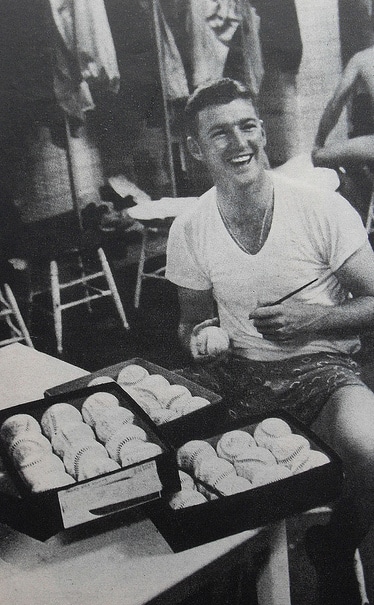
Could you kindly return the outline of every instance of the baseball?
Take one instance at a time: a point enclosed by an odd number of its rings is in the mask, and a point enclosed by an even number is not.
[[[113,378],[109,376],[98,376],[89,381],[87,385],[89,387],[108,383],[115,382]]]
[[[77,477],[77,473],[79,461],[82,457],[86,458],[86,456],[106,459],[108,456],[104,446],[93,440],[91,442],[87,442],[83,444],[79,443],[73,443],[66,450],[63,460],[67,473],[75,478]]]
[[[209,501],[215,500],[219,499],[219,495],[218,495],[213,487],[199,483],[197,483],[197,491],[201,494]]]
[[[319,451],[311,450],[308,455],[305,459],[301,459],[300,463],[293,466],[293,474],[297,474],[329,463],[330,461],[329,457],[324,453]]]
[[[111,472],[120,468],[119,464],[113,460],[108,457],[100,457],[91,456],[81,457],[78,461],[76,467],[77,476],[77,480],[80,481],[98,476],[107,473]]]
[[[132,424],[124,425],[118,430],[109,438],[105,444],[105,447],[110,457],[119,463],[121,458],[119,456],[121,448],[124,444],[135,439],[143,441],[147,441],[147,434],[142,428]]]
[[[26,432],[32,431],[37,433],[41,433],[41,428],[39,424],[35,418],[30,415],[26,414],[16,414],[9,417],[2,423],[0,431],[0,436],[2,440],[5,444],[10,444],[14,439],[16,435],[20,432]]]
[[[310,445],[308,440],[304,437],[300,435],[295,434],[274,439],[269,445],[269,449],[272,453],[277,461],[278,464],[285,466],[292,471],[303,461],[309,456],[310,450]]]
[[[65,469],[61,460],[55,454],[49,453],[51,454],[45,454],[43,458],[38,459],[34,458],[25,459],[23,463],[19,466],[18,471],[23,480],[31,487],[37,482],[43,480],[44,475],[53,474],[59,475],[65,473]]]
[[[169,409],[174,404],[178,404],[188,402],[192,395],[188,388],[182,385],[177,384],[173,384],[166,390],[163,396],[163,400],[162,404]]]
[[[158,445],[154,443],[148,442],[142,442],[142,444],[138,446],[131,452],[125,452],[122,447],[119,452],[119,457],[121,466],[124,467],[152,458],[159,455],[163,453],[162,448]]]
[[[121,386],[126,385],[133,385],[140,382],[149,375],[149,372],[143,367],[137,364],[130,364],[122,368],[118,375],[117,381]]]
[[[83,444],[95,440],[95,434],[89,425],[82,422],[74,423],[67,424],[63,427],[60,428],[56,434],[52,436],[52,447],[55,453],[61,458],[63,458],[67,449],[74,443],[78,443]]]
[[[201,457],[211,457],[216,458],[217,456],[215,450],[212,445],[207,442],[203,440],[191,440],[179,448],[177,452],[177,463],[181,470],[193,472],[194,468],[194,462]]]
[[[248,448],[246,452],[239,455],[234,459],[234,464],[237,474],[251,481],[256,471],[266,466],[276,466],[276,459],[268,449],[257,446],[253,446]]]
[[[265,467],[261,469],[256,470],[252,477],[252,488],[257,487],[278,481],[285,478],[292,476],[292,472],[288,468],[284,466],[277,465],[273,466]]]
[[[126,387],[125,390],[144,411],[151,417],[154,410],[158,411],[161,409],[161,405],[157,398],[155,394],[147,390],[138,389],[135,387]]]
[[[217,455],[221,458],[226,459],[231,462],[239,455],[245,452],[248,447],[256,446],[256,442],[250,433],[242,430],[233,430],[223,434],[218,441],[216,447]]]
[[[132,424],[134,420],[134,414],[126,408],[122,407],[112,407],[114,408],[109,408],[103,411],[103,415],[96,421],[94,429],[98,439],[105,443],[123,424]]]
[[[86,398],[82,405],[81,411],[84,421],[88,424],[93,427],[98,419],[107,408],[114,408],[119,406],[119,401],[117,397],[110,393],[106,392],[98,392],[93,394]]]
[[[217,482],[215,488],[221,496],[228,496],[249,490],[251,487],[251,482],[244,478],[239,476],[230,474]]]
[[[181,485],[181,490],[186,489],[196,489],[196,486],[194,480],[191,475],[185,472],[186,471],[179,470],[178,472]]]
[[[170,507],[175,510],[197,505],[202,504],[207,502],[207,500],[202,494],[195,490],[186,490],[188,489],[175,493],[169,501]]]
[[[23,480],[31,489],[35,493],[41,492],[67,485],[74,484],[75,480],[65,472],[64,468],[60,460],[55,456],[61,466],[57,465],[54,459],[44,460],[32,466],[21,469],[20,474]]]
[[[171,421],[181,416],[180,415],[177,410],[160,408],[154,408],[149,414],[153,421],[156,425],[160,425]]]
[[[203,355],[216,356],[228,350],[230,346],[230,341],[228,333],[222,328],[214,326],[209,326],[203,329],[196,335],[196,343],[198,354]]]
[[[57,433],[58,429],[65,424],[69,423],[82,421],[82,416],[78,409],[72,405],[67,403],[58,403],[49,407],[44,413],[41,419],[41,424],[44,434],[51,440],[53,435]]]
[[[37,459],[43,458],[46,453],[52,453],[51,445],[47,438],[40,434],[36,434],[35,439],[30,432],[25,432],[23,438],[16,439],[11,445],[9,449],[9,453],[11,456],[15,465],[18,466],[23,464],[25,460],[34,455]]]
[[[216,457],[217,458],[202,459],[195,465],[194,474],[197,479],[202,481],[211,486],[215,486],[217,482],[218,482],[225,477],[236,474],[234,466],[226,460]]]
[[[283,420],[279,418],[267,418],[261,422],[257,425],[254,431],[254,437],[256,442],[258,446],[262,447],[266,447],[275,439],[279,437],[283,437],[291,434],[292,431],[289,425]]]

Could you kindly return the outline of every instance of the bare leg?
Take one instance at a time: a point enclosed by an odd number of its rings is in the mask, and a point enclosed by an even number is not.
[[[348,386],[339,389],[332,395],[312,428],[342,457],[346,477],[346,491],[345,496],[353,500],[356,507],[358,519],[358,534],[362,539],[368,531],[374,520],[374,394],[364,386]]]
[[[347,386],[339,389],[333,394],[312,428],[342,457],[346,481],[343,497],[335,504],[329,525],[325,527],[316,526],[309,529],[306,535],[305,547],[318,573],[321,602],[325,605],[340,605],[344,603],[351,605],[359,605],[361,601],[359,586],[355,572],[354,559],[355,552],[374,521],[374,395],[366,386]]]

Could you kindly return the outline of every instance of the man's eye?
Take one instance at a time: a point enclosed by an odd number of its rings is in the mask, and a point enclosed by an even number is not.
[[[226,133],[224,133],[226,132],[222,130],[219,130],[215,131],[212,135],[213,138],[220,138],[224,137]]]
[[[257,129],[257,124],[251,123],[247,124],[246,124],[242,127],[244,131],[248,132],[252,132]]]

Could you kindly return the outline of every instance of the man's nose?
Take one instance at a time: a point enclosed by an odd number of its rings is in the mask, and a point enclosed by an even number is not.
[[[238,127],[234,127],[232,130],[231,137],[232,144],[236,146],[237,148],[241,149],[245,149],[247,146],[248,142],[248,138],[246,134],[243,130]]]

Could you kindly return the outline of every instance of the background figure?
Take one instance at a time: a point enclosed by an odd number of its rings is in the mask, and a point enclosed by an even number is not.
[[[327,167],[335,169],[344,168],[341,191],[345,197],[350,200],[364,219],[366,214],[372,188],[372,170],[374,166],[374,32],[372,32],[372,46],[356,53],[349,61],[333,94],[322,115],[316,137],[312,157],[314,165]],[[328,143],[328,137],[336,125],[344,108],[347,108],[349,117],[348,138],[340,142]]]

